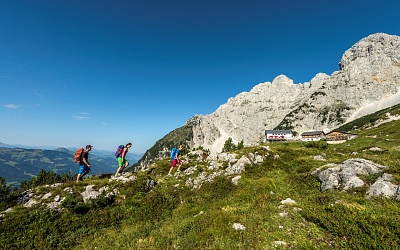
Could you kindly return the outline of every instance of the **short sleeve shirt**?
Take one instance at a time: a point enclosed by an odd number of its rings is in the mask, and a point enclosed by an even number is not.
[[[85,164],[83,160],[84,159],[86,159],[86,163],[88,160],[89,152],[83,151],[80,159],[80,166],[84,165]]]
[[[177,159],[177,158],[180,154],[180,150],[178,148],[176,151],[175,159]]]

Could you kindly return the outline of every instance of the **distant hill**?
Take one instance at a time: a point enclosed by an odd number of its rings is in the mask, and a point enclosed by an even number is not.
[[[34,149],[41,149],[50,150],[54,150],[61,147],[53,146],[30,146],[19,144],[8,144],[0,142],[0,147],[11,148],[17,148]]]
[[[63,151],[63,150],[75,152],[78,149],[74,147],[63,148],[65,147],[55,146],[30,146],[18,144],[13,145],[0,142],[0,147],[9,148],[17,148],[32,149],[53,150]],[[97,156],[98,157],[106,158],[110,157],[113,158],[114,156],[115,151],[107,150],[102,150],[96,149],[94,146],[91,151],[92,154]],[[137,162],[143,155],[143,153],[129,152],[129,159],[133,162]]]
[[[48,171],[53,171],[58,174],[67,173],[76,174],[78,171],[78,164],[73,162],[73,157],[74,151],[64,148],[59,148],[55,150],[37,149],[14,148],[8,147],[0,147],[0,176],[5,178],[7,182],[14,186],[19,185],[24,180],[28,180],[37,175],[41,169]],[[95,175],[115,172],[117,167],[117,162],[111,151],[109,156],[106,156],[105,151],[99,157],[94,149],[93,152],[90,152],[89,160],[92,166],[92,170],[91,174]],[[133,165],[140,156],[132,154],[129,159]]]

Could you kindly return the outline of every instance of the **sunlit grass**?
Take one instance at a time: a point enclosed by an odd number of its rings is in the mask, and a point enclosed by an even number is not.
[[[393,249],[400,244],[399,236],[400,230],[400,206],[398,201],[380,198],[367,199],[365,194],[367,187],[355,189],[348,192],[336,191],[320,192],[320,184],[311,173],[329,163],[340,163],[351,158],[363,158],[388,167],[386,173],[393,174],[393,183],[400,184],[400,153],[399,142],[400,134],[397,130],[399,123],[395,121],[360,132],[358,138],[336,145],[329,145],[325,148],[301,143],[280,143],[249,147],[236,151],[239,158],[250,153],[265,156],[264,163],[247,166],[236,186],[231,181],[231,177],[221,176],[197,189],[185,185],[187,178],[194,178],[201,172],[209,172],[206,162],[187,162],[182,169],[196,166],[197,170],[190,176],[182,175],[166,178],[171,163],[167,158],[159,161],[147,170],[136,173],[136,180],[128,183],[109,183],[107,176],[89,177],[82,183],[69,182],[53,190],[54,194],[62,194],[65,187],[70,187],[75,193],[69,196],[64,211],[54,212],[30,208],[16,207],[15,212],[2,218],[0,246],[30,249],[38,248],[47,249],[191,249]],[[77,193],[84,191],[86,184],[94,185],[95,189],[106,186],[119,189],[115,202],[108,204],[101,197],[88,204],[82,204]],[[380,175],[361,176],[367,184],[372,184]],[[282,200],[293,199],[296,204],[282,205]],[[149,180],[156,182],[151,191],[146,188]],[[51,191],[49,187],[39,187],[41,194]],[[243,225],[243,231],[232,228],[235,223]],[[317,160],[314,156],[322,156],[323,160]]]

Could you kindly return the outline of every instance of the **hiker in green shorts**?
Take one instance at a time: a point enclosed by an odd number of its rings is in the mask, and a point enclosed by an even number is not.
[[[118,163],[118,168],[115,175],[117,175],[127,167],[128,167],[129,163],[125,158],[127,153],[128,153],[128,149],[132,146],[132,143],[127,143],[123,148],[120,153],[117,157]]]

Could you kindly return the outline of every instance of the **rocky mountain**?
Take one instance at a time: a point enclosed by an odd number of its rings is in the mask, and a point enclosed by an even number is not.
[[[156,158],[165,157],[171,146],[182,143],[191,148],[201,147],[207,149],[212,153],[220,152],[226,140],[231,137],[235,143],[243,140],[245,145],[253,145],[264,141],[264,131],[268,129],[290,129],[297,135],[310,130],[320,130],[329,131],[357,118],[400,103],[400,36],[377,33],[362,39],[344,53],[339,64],[339,70],[334,72],[330,75],[319,73],[309,82],[296,84],[290,79],[283,75],[278,76],[271,82],[260,83],[248,92],[243,92],[230,99],[213,113],[208,115],[195,115],[181,128],[176,129],[160,140],[149,150],[145,154],[136,167],[138,169],[146,169]]]
[[[77,174],[79,165],[73,162],[73,158],[74,152],[64,148],[60,148],[56,150],[33,149],[15,148],[8,148],[0,147],[0,176],[6,178],[6,181],[14,185],[18,185],[21,181],[30,179],[38,174],[41,169],[48,171],[53,171],[58,174],[66,173]],[[92,168],[91,174],[115,173],[117,164],[115,158],[109,157],[107,158],[99,157],[91,153],[89,157],[89,160],[93,167]]]

